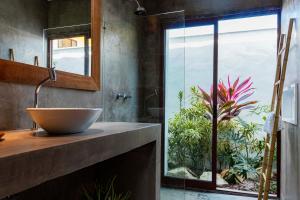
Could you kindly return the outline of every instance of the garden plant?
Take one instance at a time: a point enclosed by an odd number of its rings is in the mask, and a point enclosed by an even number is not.
[[[237,185],[249,180],[255,183],[255,187],[249,190],[256,191],[258,182],[258,178],[261,162],[263,158],[264,141],[263,138],[258,136],[262,128],[262,124],[255,122],[243,120],[240,114],[247,110],[247,115],[254,115],[264,119],[266,114],[269,110],[268,106],[258,105],[258,101],[249,101],[255,90],[252,86],[253,84],[250,77],[240,83],[239,77],[232,84],[228,76],[227,85],[222,81],[218,82],[217,93],[218,144],[217,148],[218,172],[225,181],[230,185]],[[211,172],[211,153],[213,94],[213,89],[208,93],[200,87],[191,87],[191,95],[189,99],[189,105],[187,108],[183,107],[184,93],[180,91],[178,96],[180,107],[179,111],[174,117],[169,120],[169,129],[168,164],[170,170],[183,167],[195,178],[200,179],[204,172]]]

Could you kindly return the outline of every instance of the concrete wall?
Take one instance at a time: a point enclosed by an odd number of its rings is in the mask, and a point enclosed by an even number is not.
[[[138,58],[139,60],[138,51],[139,41],[137,38],[138,32],[137,23],[138,18],[131,14],[130,10],[134,10],[134,5],[127,1],[111,0],[104,0],[103,5],[104,19],[106,27],[105,33],[103,30],[102,65],[103,77],[102,90],[99,92],[90,92],[52,88],[42,88],[40,95],[40,103],[41,107],[104,107],[104,121],[135,121],[138,108],[136,104],[138,94],[137,90],[139,73]],[[34,87],[32,86],[0,82],[0,130],[27,128],[31,127],[32,122],[25,111],[26,107],[32,106],[33,102]],[[115,96],[111,94],[117,91],[124,91],[131,94],[134,97],[126,102],[119,101],[115,101]]]
[[[298,126],[291,125],[286,123],[282,135],[282,158],[281,162],[282,166],[281,181],[281,200],[300,200],[300,160],[299,156],[300,152],[299,143],[300,145],[300,129],[299,124],[300,122],[298,117]],[[285,85],[288,86],[291,84],[300,82],[300,46],[300,23],[299,19],[300,15],[300,0],[283,0],[282,21],[282,32],[286,34],[287,30],[290,17],[291,18],[296,18],[296,24],[294,27],[294,34],[292,40],[292,47],[290,53],[289,61],[287,71],[286,81]],[[298,107],[299,105],[299,99],[298,101]]]
[[[184,0],[186,1],[180,0],[160,0],[156,1],[145,1],[145,5],[149,12],[153,13],[157,13],[173,11],[178,10],[185,10],[186,15],[196,15],[200,16],[207,15],[209,16],[214,15],[221,15],[233,12],[238,12],[248,10],[258,9],[272,7],[277,7],[281,6],[281,0],[228,0],[224,1],[216,0]]]
[[[48,28],[57,27],[70,26],[72,25],[87,24],[91,22],[91,1],[89,0],[53,0],[49,2],[48,3]]]
[[[8,51],[10,47],[15,50],[15,60],[19,62],[30,64],[34,64],[34,56],[38,56],[42,59],[43,39],[43,29],[47,27],[47,12],[44,11],[47,10],[47,5],[46,1],[36,0],[29,0],[25,1],[21,0],[2,0],[0,4],[0,59],[9,59],[9,55]]]
[[[105,29],[103,33],[104,40],[102,45],[105,50],[102,54],[103,58],[103,64],[104,68],[103,72],[104,86],[104,97],[105,119],[109,121],[135,121],[138,119],[139,99],[140,74],[141,74],[139,65],[141,37],[142,22],[140,17],[135,16],[133,13],[135,8],[135,3],[127,0],[108,0],[104,2],[104,23]],[[125,93],[133,97],[126,101],[120,100],[116,101],[116,94],[120,92]]]

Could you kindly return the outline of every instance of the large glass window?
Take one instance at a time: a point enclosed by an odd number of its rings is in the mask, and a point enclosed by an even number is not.
[[[166,30],[165,52],[165,117],[164,121],[165,127],[165,176],[192,180],[194,186],[203,181],[213,183],[214,187],[251,192],[257,192],[259,181],[259,177],[264,148],[264,138],[265,134],[262,129],[267,114],[270,110],[270,105],[272,94],[275,74],[278,31],[278,14],[273,14],[258,16],[218,20],[203,24],[201,22],[189,23],[190,27],[169,29]],[[277,159],[275,158],[273,168],[271,192],[275,194],[277,190]],[[217,95],[213,96],[213,86],[217,86]],[[213,129],[213,119],[216,123]],[[217,137],[217,142],[211,139]],[[214,115],[214,108],[218,110]],[[217,101],[214,107],[213,100]]]
[[[220,183],[218,186],[233,189],[251,191],[256,191],[259,183],[259,169],[263,157],[264,139],[265,134],[262,129],[265,117],[269,109],[272,96],[276,65],[277,37],[277,15],[262,16],[225,20],[219,21],[219,49],[218,66],[219,84],[223,84],[227,88],[231,87],[235,95],[231,99],[238,105],[249,104],[240,108],[230,120],[226,118],[219,121],[218,140],[218,171],[228,184],[224,184]],[[276,194],[276,165],[274,162],[274,168],[272,180],[272,192]],[[236,80],[238,80],[237,87],[233,86]]]

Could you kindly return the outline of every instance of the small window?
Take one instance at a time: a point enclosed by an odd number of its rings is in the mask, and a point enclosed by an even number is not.
[[[77,35],[79,36],[67,37],[63,37],[53,38],[49,40],[49,45],[48,58],[49,66],[55,67],[59,70],[82,75],[90,76],[91,60],[91,40],[89,36],[85,35]]]

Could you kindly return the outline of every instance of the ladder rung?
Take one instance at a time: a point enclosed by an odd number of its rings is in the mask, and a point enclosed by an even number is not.
[[[278,56],[283,54],[286,48],[284,47],[279,51]]]
[[[276,81],[274,85],[276,86],[280,84],[281,80],[278,80],[277,83]]]
[[[263,173],[262,174],[264,181],[265,183],[266,181],[266,175],[267,174]]]

